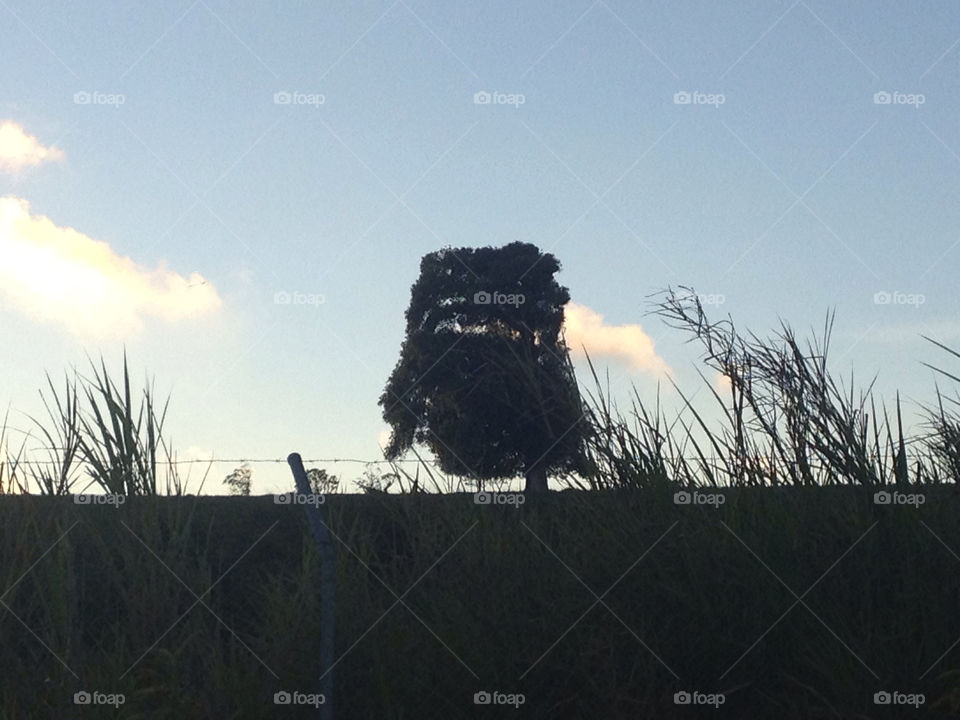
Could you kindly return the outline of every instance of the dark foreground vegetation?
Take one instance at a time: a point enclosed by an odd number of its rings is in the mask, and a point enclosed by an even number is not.
[[[922,506],[877,504],[868,488],[725,489],[724,502],[676,504],[671,493],[648,491],[562,492],[517,506],[476,505],[472,495],[334,496],[328,500],[329,524],[339,539],[336,707],[345,718],[436,718],[509,717],[555,718],[742,717],[823,718],[944,716],[960,711],[960,660],[951,646],[959,636],[960,500],[953,487],[927,488]],[[0,619],[0,718],[240,718],[317,717],[315,708],[274,705],[275,692],[317,693],[319,565],[299,507],[275,504],[272,498],[133,498],[119,508],[76,505],[69,499],[12,496],[0,499],[0,581],[5,591]],[[876,706],[873,695],[884,690],[925,696],[921,709]],[[123,693],[120,709],[74,705],[74,692]],[[520,708],[475,706],[474,695],[484,691],[524,696]],[[675,692],[724,693],[718,709],[675,704]]]
[[[952,717],[960,715],[960,425],[955,400],[939,392],[919,432],[906,433],[899,397],[889,409],[870,392],[836,382],[828,370],[829,317],[821,339],[802,345],[787,326],[770,340],[738,335],[731,321],[710,322],[693,292],[668,293],[654,311],[703,344],[705,365],[730,380],[725,393],[704,376],[722,414],[717,428],[689,403],[674,417],[635,398],[626,415],[615,406],[598,374],[582,393],[585,423],[575,472],[556,472],[551,481],[567,491],[475,496],[452,489],[497,490],[496,479],[441,475],[424,462],[413,474],[399,465],[365,484],[366,495],[329,494],[324,505],[338,547],[334,702],[339,718],[831,718]],[[265,498],[189,496],[163,432],[164,413],[151,388],[133,393],[127,370],[115,384],[102,364],[44,389],[49,418],[35,420],[41,453],[0,440],[9,451],[0,460],[0,720],[43,718],[251,718],[318,717],[316,705],[276,704],[283,692],[306,701],[319,690],[319,562],[300,507]],[[70,496],[92,485],[113,502],[79,504]],[[77,705],[74,694],[87,692],[114,705]],[[319,489],[329,492],[337,482],[315,468]],[[958,354],[932,339],[939,352]]]

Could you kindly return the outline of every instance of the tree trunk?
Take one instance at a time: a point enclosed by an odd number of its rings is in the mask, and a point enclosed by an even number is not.
[[[548,491],[546,468],[541,464],[539,464],[534,467],[528,468],[525,474],[526,483],[525,488],[525,493],[544,493]]]

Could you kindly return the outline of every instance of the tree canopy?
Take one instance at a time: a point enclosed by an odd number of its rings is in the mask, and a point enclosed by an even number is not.
[[[482,480],[526,476],[527,491],[547,490],[546,473],[583,469],[583,445],[588,427],[562,330],[565,305],[570,293],[553,278],[561,266],[555,257],[528,243],[515,242],[500,248],[446,248],[423,256],[406,315],[406,335],[397,364],[380,399],[384,419],[393,430],[385,454],[394,460],[415,443],[427,445],[435,455],[443,471]]]

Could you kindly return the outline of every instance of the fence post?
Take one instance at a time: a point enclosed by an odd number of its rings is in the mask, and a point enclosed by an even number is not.
[[[331,535],[318,505],[305,502],[304,507],[313,537],[318,546],[321,563],[321,585],[320,589],[321,609],[320,653],[320,690],[324,697],[324,702],[320,707],[320,720],[333,720],[333,674],[334,654],[336,549]],[[291,453],[287,458],[299,494],[310,495],[312,491],[301,457],[298,453]]]

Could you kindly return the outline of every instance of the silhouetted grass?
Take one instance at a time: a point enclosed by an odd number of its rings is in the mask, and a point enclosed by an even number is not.
[[[0,425],[0,494],[25,491],[18,474],[23,450],[23,445],[15,452],[11,452],[9,445],[9,428],[8,424],[9,414],[9,409],[5,414],[3,421]]]
[[[930,487],[920,509],[875,505],[870,487],[730,487],[720,508],[675,505],[671,495],[632,491],[563,492],[514,508],[474,504],[471,494],[330,495],[326,509],[339,546],[336,699],[344,718],[471,718],[479,715],[472,694],[484,690],[526,694],[517,718],[698,718],[697,710],[673,705],[673,694],[684,689],[726,693],[726,703],[711,717],[887,717],[873,703],[873,693],[887,688],[926,694],[926,708],[959,709],[958,656],[948,650],[960,631],[955,602],[960,586],[950,548],[960,549],[960,500],[950,487]],[[0,608],[0,719],[5,720],[79,716],[72,695],[82,689],[125,694],[127,703],[117,713],[85,708],[82,717],[205,718],[314,717],[315,709],[275,708],[272,695],[281,690],[317,692],[320,564],[299,508],[274,504],[271,498],[133,497],[119,509],[73,505],[66,499],[12,496],[0,499],[0,580],[5,608]]]
[[[924,433],[904,435],[900,397],[889,412],[870,392],[843,387],[826,370],[832,316],[821,339],[803,347],[786,324],[774,339],[743,338],[729,321],[711,324],[694,296],[669,292],[656,311],[704,344],[706,365],[730,378],[729,398],[706,381],[722,412],[719,428],[709,424],[683,392],[685,411],[668,420],[658,401],[648,409],[635,390],[629,417],[620,415],[590,362],[595,394],[586,393],[590,434],[585,475],[562,480],[595,492],[558,492],[515,507],[475,504],[467,482],[438,473],[426,463],[364,479],[366,494],[328,496],[329,525],[338,542],[336,703],[343,718],[477,718],[474,692],[524,693],[526,702],[510,716],[541,718],[698,718],[697,709],[673,704],[677,691],[723,692],[727,701],[711,717],[886,718],[872,694],[885,689],[926,695],[923,718],[960,715],[960,665],[957,658],[960,532],[960,419],[940,387]],[[317,692],[320,563],[299,509],[264,498],[186,497],[162,433],[166,405],[158,411],[151,384],[138,396],[132,393],[125,360],[121,383],[112,382],[102,361],[90,378],[68,379],[60,396],[48,377],[46,445],[65,448],[43,465],[6,446],[0,427],[0,491],[21,493],[31,484],[50,497],[72,492],[80,463],[103,491],[129,496],[121,507],[74,505],[69,498],[5,495],[0,501],[0,720],[77,716],[72,694],[83,689],[125,694],[121,709],[83,708],[84,718],[314,717],[314,708],[279,708],[271,701],[278,690]],[[922,505],[880,504],[874,494],[890,490],[925,499]],[[714,504],[677,504],[679,489],[709,494]]]
[[[892,413],[882,404],[879,411],[870,385],[855,395],[853,376],[845,389],[826,368],[834,315],[827,316],[822,337],[803,346],[786,323],[772,340],[740,335],[730,320],[711,322],[691,288],[679,293],[669,290],[653,312],[702,343],[705,365],[729,380],[729,397],[723,397],[708,378],[700,374],[722,413],[719,428],[709,424],[680,387],[676,387],[686,409],[668,422],[658,403],[651,411],[641,401],[635,390],[629,420],[616,411],[590,363],[596,394],[588,393],[588,415],[594,430],[588,449],[595,470],[587,479],[588,486],[645,488],[670,483],[691,486],[863,485],[868,486],[956,483],[960,477],[960,416],[944,407],[943,396],[937,387],[938,407],[928,410],[928,432],[910,438],[904,435],[899,395]],[[936,342],[955,356],[959,354]]]
[[[124,353],[122,374],[119,385],[110,377],[102,357],[99,366],[91,361],[91,376],[65,376],[63,391],[59,392],[47,374],[47,392],[40,394],[48,417],[44,420],[31,417],[35,430],[30,436],[41,444],[27,449],[26,440],[14,459],[4,458],[9,474],[18,471],[16,484],[7,481],[7,493],[14,489],[24,492],[34,488],[44,495],[63,495],[84,491],[92,484],[103,492],[126,496],[166,494],[183,494],[186,480],[178,474],[175,455],[164,436],[163,429],[169,398],[158,408],[153,383],[148,381],[139,395],[132,392],[126,354]],[[7,425],[5,421],[0,430],[0,448]],[[0,474],[0,492],[5,489]],[[88,481],[78,488],[84,475]]]

